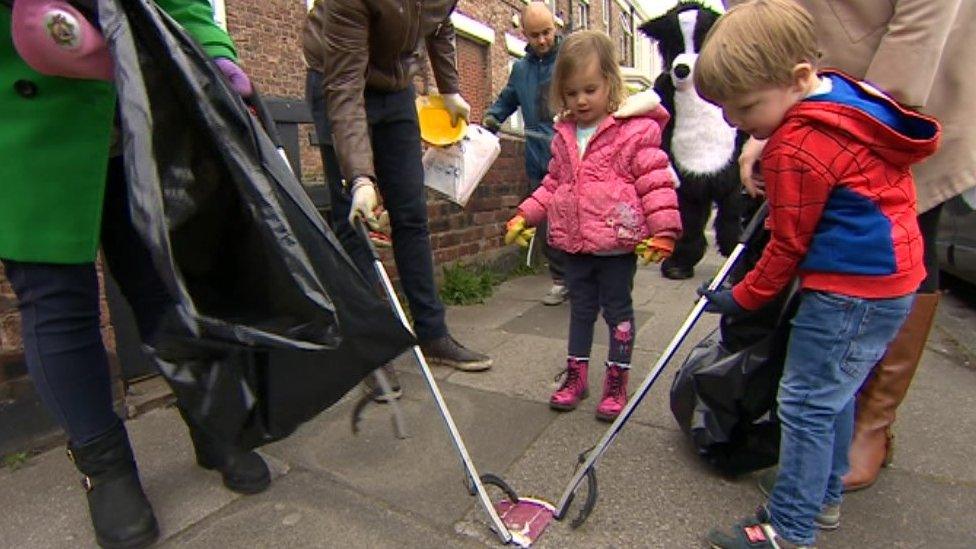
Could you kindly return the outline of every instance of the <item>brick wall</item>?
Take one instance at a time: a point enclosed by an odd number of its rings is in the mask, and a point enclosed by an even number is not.
[[[299,0],[226,0],[226,18],[228,31],[235,40],[242,64],[261,91],[266,95],[302,101],[305,95],[305,81],[306,71],[302,55],[301,32],[306,13],[305,4]],[[320,154],[304,137],[314,130],[311,125],[300,127],[302,177],[305,182],[323,182]]]
[[[487,45],[462,37],[457,37],[457,48],[458,68],[460,76],[460,90],[462,95],[469,103],[471,107],[471,122],[479,123],[492,98],[491,93],[491,83],[488,59],[489,50]]]
[[[16,299],[9,283],[4,276],[3,267],[0,263],[0,385],[7,379],[6,369],[2,365],[8,360],[12,359],[21,348],[21,335],[19,317],[16,308]]]

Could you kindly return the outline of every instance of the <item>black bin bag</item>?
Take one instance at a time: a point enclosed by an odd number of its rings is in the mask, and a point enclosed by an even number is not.
[[[99,0],[99,20],[115,61],[123,150],[132,218],[172,303],[153,334],[143,334],[152,344],[146,348],[173,389],[179,406],[201,427],[220,439],[250,448],[281,438],[340,398],[364,376],[413,345],[413,336],[357,269],[321,217],[270,138],[205,53],[172,19],[147,0]]]
[[[793,284],[766,306],[752,313],[735,317],[723,316],[719,327],[696,345],[676,373],[670,392],[671,410],[680,427],[690,438],[699,455],[722,474],[734,476],[774,465],[778,461],[779,441],[779,424],[775,411],[776,395],[785,357],[791,320],[799,301]],[[729,277],[731,284],[739,282],[758,260],[769,237],[768,231],[757,231],[747,243],[747,249]]]

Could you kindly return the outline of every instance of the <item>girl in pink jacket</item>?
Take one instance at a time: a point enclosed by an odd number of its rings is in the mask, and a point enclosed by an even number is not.
[[[624,86],[611,41],[603,32],[579,31],[567,37],[557,57],[549,98],[554,111],[562,113],[552,144],[553,157],[541,186],[519,206],[517,215],[508,222],[507,242],[548,217],[550,245],[567,253],[565,280],[568,284],[571,314],[567,365],[561,385],[550,398],[550,406],[555,410],[572,411],[587,394],[587,374],[595,321],[601,309],[610,330],[610,346],[602,398],[596,410],[597,418],[608,421],[617,417],[627,401],[627,384],[635,329],[631,293],[636,266],[635,248],[646,261],[660,261],[670,255],[681,228],[673,177],[666,154],[660,147],[662,130],[669,116],[653,92],[640,94],[628,100],[629,117],[612,115],[623,99]]]

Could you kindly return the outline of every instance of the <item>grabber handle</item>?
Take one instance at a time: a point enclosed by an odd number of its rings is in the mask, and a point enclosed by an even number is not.
[[[768,216],[768,212],[769,206],[768,201],[764,200],[760,206],[756,211],[748,224],[743,230],[739,238],[739,243],[745,245],[752,237],[756,231],[760,229]]]
[[[380,257],[369,236],[369,234],[365,224],[361,218],[356,217],[353,224],[358,234],[364,241],[368,250],[371,255],[371,261],[381,261]]]

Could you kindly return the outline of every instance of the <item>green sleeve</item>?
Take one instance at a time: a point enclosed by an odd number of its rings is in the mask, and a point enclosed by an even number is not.
[[[215,23],[213,16],[213,9],[208,0],[155,0],[156,4],[177,21],[203,48],[212,58],[225,57],[237,62],[237,54],[235,46],[228,34]]]

